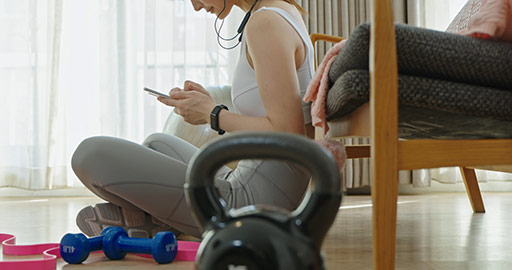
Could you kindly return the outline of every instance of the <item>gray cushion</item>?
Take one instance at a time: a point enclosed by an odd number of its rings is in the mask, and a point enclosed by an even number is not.
[[[395,28],[396,32],[397,52],[399,73],[402,74],[441,79],[452,81],[498,88],[505,90],[512,91],[512,43],[476,39],[455,34],[398,24]],[[358,69],[368,70],[369,56],[369,24],[362,24],[355,29],[333,64],[329,72],[329,77],[331,85],[346,71]]]
[[[399,97],[399,129],[400,137],[405,139],[418,138],[465,138],[469,139],[482,138],[512,138],[512,91],[502,90],[489,87],[461,83],[423,77],[412,76],[400,74],[398,79]],[[347,115],[369,100],[369,70],[350,70],[342,74],[336,81],[329,91],[327,96],[326,109],[327,120],[330,120]]]

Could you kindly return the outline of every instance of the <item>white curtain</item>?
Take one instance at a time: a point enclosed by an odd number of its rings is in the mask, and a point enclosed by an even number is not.
[[[310,33],[320,33],[348,38],[351,32],[360,24],[370,20],[370,16],[371,0],[297,0],[297,3],[303,7],[308,13],[304,18],[307,26]],[[394,0],[395,22],[406,22],[405,4],[404,0]],[[320,61],[332,44],[328,43],[319,43],[317,46],[317,54]]]
[[[319,33],[349,38],[351,32],[359,25],[370,20],[370,16],[371,0],[302,0],[297,2],[309,13],[305,17],[306,25],[308,26],[310,33]],[[344,187],[348,189],[355,188],[366,187],[370,185],[370,161],[367,157],[362,159],[351,159],[347,160],[342,172]],[[395,21],[401,23],[406,22],[406,6],[404,0],[394,0],[394,9]],[[407,183],[414,182],[415,186],[422,185],[422,181],[415,177],[415,172],[407,171],[400,172],[400,183]],[[347,137],[339,139],[346,145],[365,144],[369,144],[370,140],[368,137]],[[330,129],[328,136],[336,136],[336,130],[346,130],[343,122],[330,121],[329,125]],[[321,60],[332,44],[319,42],[316,46],[317,50],[317,59]]]
[[[62,128],[63,114],[57,109],[61,104],[62,97],[58,91],[61,27],[63,4],[61,0],[37,1],[33,0],[17,1],[2,0],[0,4],[0,90],[0,126],[2,131],[0,135],[0,185],[39,189],[51,186],[59,186],[66,185],[66,173],[64,151],[64,147],[57,142],[66,138],[65,132]]]
[[[218,47],[213,26],[215,17],[204,12],[195,12],[188,0],[103,0],[91,1],[69,0],[0,0],[0,128],[0,187],[12,187],[35,190],[82,186],[70,168],[71,156],[77,145],[85,138],[96,135],[114,136],[140,142],[151,133],[161,131],[171,110],[143,92],[142,88],[146,86],[165,92],[173,87],[182,86],[185,79],[194,80],[206,86],[230,85],[232,69],[237,59],[237,50],[227,51]],[[234,15],[229,16],[221,34],[228,36],[235,32],[241,17],[241,12],[234,10]]]

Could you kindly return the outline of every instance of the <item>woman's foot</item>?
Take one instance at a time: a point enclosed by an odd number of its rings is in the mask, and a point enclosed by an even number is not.
[[[111,203],[101,203],[94,206],[88,206],[84,208],[77,214],[76,223],[80,230],[89,237],[100,235],[101,231],[106,227],[115,226],[123,227],[127,232],[130,237],[145,238],[152,238],[157,232],[164,231],[171,231],[177,236],[181,234],[180,232],[159,221],[155,218],[141,210],[133,209],[128,209],[122,208]]]

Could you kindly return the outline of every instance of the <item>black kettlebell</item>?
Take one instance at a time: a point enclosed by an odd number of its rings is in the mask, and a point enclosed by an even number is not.
[[[201,269],[241,269],[245,270],[262,269],[295,269],[325,269],[325,265],[320,251],[323,239],[336,217],[342,197],[338,166],[332,154],[313,141],[297,135],[278,133],[243,132],[219,139],[209,144],[194,156],[187,172],[187,182],[185,186],[185,196],[193,211],[193,216],[203,232],[203,238],[196,257],[196,268]],[[214,184],[214,175],[220,167],[230,161],[248,159],[257,159],[271,158],[292,161],[308,169],[313,178],[313,188],[306,195],[299,207],[292,212],[266,206],[248,206],[228,211]]]

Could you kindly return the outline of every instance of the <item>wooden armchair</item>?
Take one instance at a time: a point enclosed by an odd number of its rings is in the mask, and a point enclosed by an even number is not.
[[[459,167],[472,209],[476,213],[485,213],[485,208],[475,171],[475,168],[469,167]],[[370,157],[371,148],[370,145],[345,145],[348,159],[366,158]],[[315,33],[310,35],[311,40],[315,47],[315,54],[316,52],[316,44],[320,41],[334,43],[340,42],[344,38],[323,34]],[[479,169],[491,170],[505,172],[512,172],[512,167],[506,166],[480,166]],[[323,131],[320,129],[316,129],[315,139],[321,139]],[[332,139],[338,140],[344,137],[336,137]],[[363,134],[350,134],[353,136],[361,135]],[[317,60],[315,57],[315,66],[317,66]]]
[[[485,212],[474,169],[480,166],[485,169],[504,171],[510,171],[510,168],[503,165],[512,165],[512,139],[426,139],[398,140],[398,77],[399,79],[395,34],[395,27],[393,17],[392,0],[373,0],[372,23],[370,27],[369,64],[371,134],[350,134],[363,136],[370,135],[371,139],[371,145],[350,146],[346,147],[348,158],[370,157],[372,182],[371,191],[373,203],[373,253],[375,269],[394,269],[395,261],[396,220],[398,186],[398,170],[404,170],[460,166],[464,181],[474,212],[481,213]],[[316,36],[312,40],[331,40]]]

